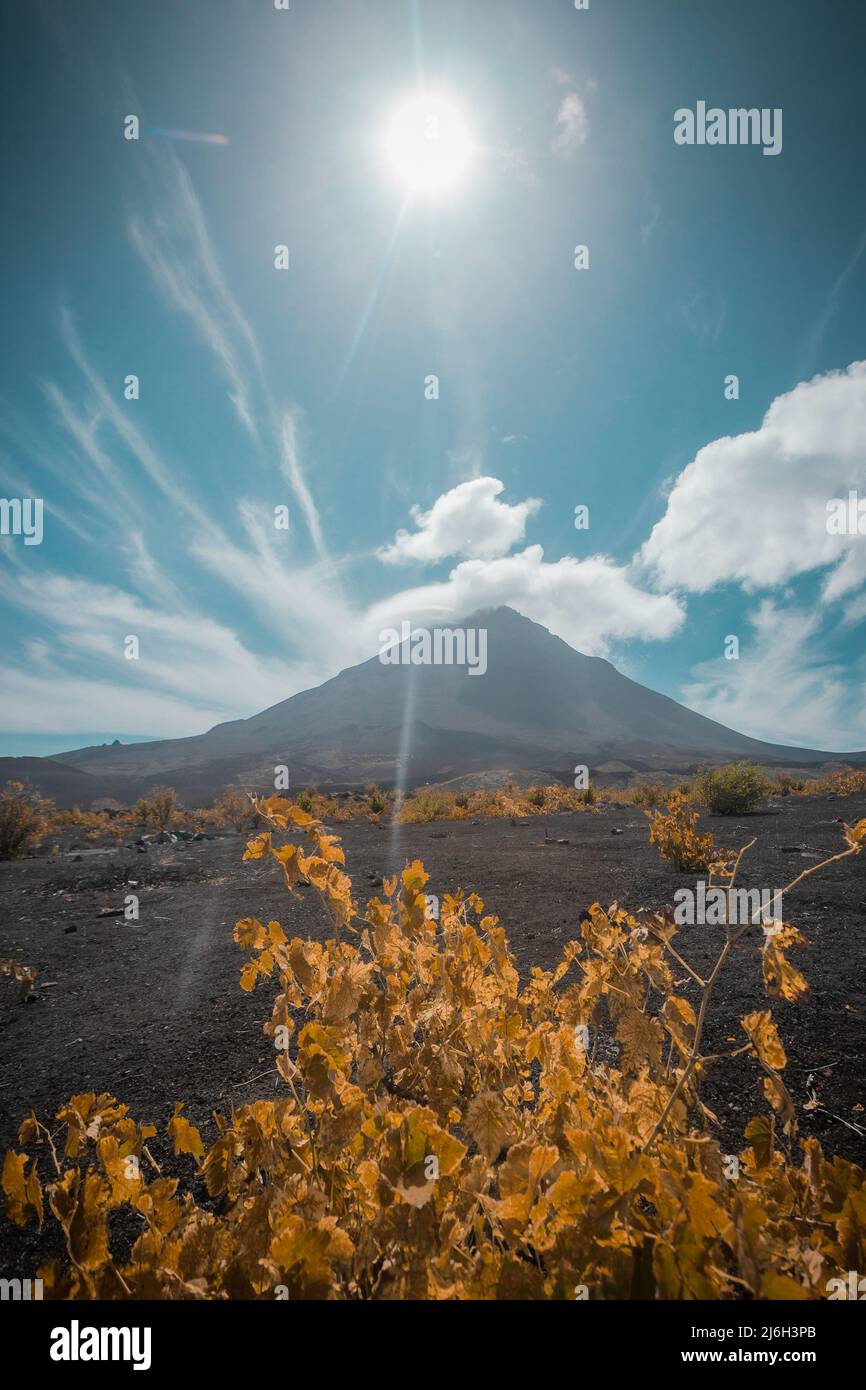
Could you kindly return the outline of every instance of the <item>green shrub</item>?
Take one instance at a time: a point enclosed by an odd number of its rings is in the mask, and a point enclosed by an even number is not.
[[[700,768],[695,781],[696,800],[708,810],[714,813],[728,815],[743,814],[754,810],[771,792],[773,786],[758,765],[746,761],[717,768]]]

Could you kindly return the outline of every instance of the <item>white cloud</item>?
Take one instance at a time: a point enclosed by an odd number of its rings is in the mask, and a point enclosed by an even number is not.
[[[38,669],[7,666],[0,672],[0,699],[4,708],[4,726],[8,731],[61,732],[65,728],[91,729],[121,727],[130,734],[172,736],[200,733],[215,722],[254,713],[324,678],[327,672],[306,662],[293,663],[250,650],[227,626],[201,615],[166,610],[144,603],[119,588],[43,571],[18,568],[0,570],[0,596],[37,618],[42,624]],[[123,644],[129,634],[140,638],[140,659],[126,660]],[[37,649],[30,642],[29,661]]]
[[[409,510],[418,529],[413,533],[400,529],[392,544],[377,551],[379,558],[389,564],[434,563],[450,556],[460,556],[488,560],[503,555],[524,538],[527,519],[539,510],[541,501],[531,498],[514,506],[498,500],[505,487],[499,479],[482,477],[463,482],[440,496],[427,513],[416,505]]]
[[[111,466],[95,441],[95,433],[100,425],[106,423],[110,425],[164,496],[197,523],[205,526],[210,523],[204,511],[177,482],[174,470],[164,462],[143,433],[132,421],[129,412],[122,409],[85,353],[70,312],[65,307],[61,313],[61,329],[67,348],[90,386],[99,408],[90,424],[75,423],[74,414],[65,404],[62,395],[55,389],[48,387],[49,395],[60,412],[64,422],[94,466],[109,479]],[[85,442],[88,434],[91,440],[90,446]]]
[[[128,231],[132,243],[170,305],[187,316],[202,342],[209,348],[228,384],[229,397],[244,429],[261,448],[278,457],[281,471],[292,487],[319,559],[327,558],[318,511],[304,474],[297,442],[296,410],[283,410],[275,402],[266,373],[263,354],[257,338],[231,290],[222,269],[200,203],[187,170],[173,154],[155,160],[152,171],[157,176],[161,198],[170,200],[171,215],[161,213],[146,224],[136,217],[129,220]],[[258,400],[266,438],[263,445],[253,403]]]
[[[458,619],[482,608],[508,605],[541,624],[583,653],[605,656],[613,641],[629,639],[658,640],[671,637],[681,626],[684,616],[682,605],[672,596],[651,593],[639,587],[630,569],[598,555],[580,561],[568,555],[555,562],[545,562],[543,549],[536,544],[519,553],[490,560],[472,559],[457,565],[446,581],[405,590],[375,605],[366,616],[364,629],[368,643],[377,640],[381,628],[398,626],[402,620],[421,621],[443,610],[451,610]]]
[[[783,584],[799,574],[835,564],[824,597],[837,598],[864,582],[864,538],[827,535],[827,501],[866,484],[866,362],[855,362],[845,370],[818,376],[774,400],[757,431],[718,439],[701,449],[675,482],[664,517],[656,525],[640,553],[664,585],[702,593],[731,580],[750,590]]]
[[[754,635],[741,646],[739,661],[721,657],[696,667],[682,694],[686,703],[701,713],[747,735],[772,742],[850,752],[866,749],[866,683],[861,672],[852,682],[852,672],[822,656],[821,614],[799,608],[782,608],[771,599],[764,599],[748,618]]]
[[[562,158],[569,158],[586,142],[589,132],[589,124],[585,104],[579,93],[572,89],[564,97],[559,107],[556,120],[557,132],[552,143],[553,153]]]
[[[187,316],[200,338],[214,354],[227,381],[230,399],[245,430],[255,441],[259,438],[253,415],[251,380],[243,360],[246,354],[252,359],[255,374],[261,375],[262,357],[254,334],[230,290],[221,269],[200,204],[187,171],[174,155],[161,154],[156,167],[163,179],[163,195],[168,195],[172,204],[170,215],[157,217],[149,225],[134,217],[129,219],[128,232],[132,244],[148,268],[156,284],[172,307]],[[236,334],[243,340],[243,348],[234,342]]]
[[[866,250],[866,230],[861,235],[851,258],[833,283],[823,307],[808,336],[806,355],[807,366],[811,368],[822,344],[828,328],[838,309],[841,295]]]
[[[286,412],[282,419],[281,454],[280,460],[282,472],[290,483],[297,499],[306,523],[310,536],[318,555],[323,559],[327,558],[318,511],[303,472],[297,438],[297,420],[294,412]]]

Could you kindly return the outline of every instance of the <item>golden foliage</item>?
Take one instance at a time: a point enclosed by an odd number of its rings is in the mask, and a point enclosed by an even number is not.
[[[0,959],[0,975],[15,981],[19,987],[19,997],[26,1003],[34,995],[36,978],[38,973],[34,967],[23,965],[15,959]]]
[[[52,804],[40,796],[31,788],[18,781],[9,781],[0,795],[0,859],[10,859],[25,854],[40,842],[48,825],[48,813],[52,808]]]
[[[700,814],[689,810],[685,796],[677,791],[670,796],[666,808],[645,813],[650,821],[650,843],[657,844],[662,857],[669,860],[680,870],[701,871],[709,868],[714,855],[714,838],[711,833],[701,834],[696,829]]]
[[[241,832],[254,829],[258,823],[258,816],[252,796],[235,787],[227,787],[219,799],[214,802],[210,819],[217,824],[230,824],[236,831]]]
[[[475,893],[443,896],[439,923],[427,914],[424,865],[411,863],[359,914],[338,842],[317,819],[288,800],[273,796],[259,806],[270,827],[250,840],[245,858],[275,860],[291,893],[302,879],[314,886],[334,926],[325,943],[288,938],[279,924],[246,917],[233,930],[243,952],[242,987],[272,982],[276,999],[264,1031],[274,1042],[280,1093],[213,1117],[217,1135],[208,1148],[178,1105],[169,1123],[178,1176],[159,1172],[146,1146],[153,1134],[110,1095],[74,1096],[57,1117],[66,1142],[31,1115],[20,1128],[21,1153],[7,1154],[2,1181],[11,1220],[42,1219],[44,1195],[36,1164],[46,1149],[54,1171],[46,1203],[65,1238],[67,1257],[39,1269],[49,1298],[571,1299],[580,1284],[595,1298],[824,1297],[826,1280],[866,1259],[866,1186],[862,1169],[824,1155],[813,1138],[797,1149],[795,1108],[781,1079],[786,1057],[769,1010],[756,1010],[741,1022],[748,1041],[731,1052],[748,1054],[763,1079],[766,1109],[749,1121],[735,1179],[699,1091],[710,1060],[700,1054],[704,1016],[716,974],[744,927],[729,935],[710,980],[705,983],[674,950],[672,916],[593,905],[553,971],[536,968],[522,987],[504,929]],[[123,1207],[136,1214],[142,1228],[130,1252],[116,1251],[111,1214]],[[857,826],[837,859],[859,853],[864,839]],[[774,950],[797,941],[780,933]]]

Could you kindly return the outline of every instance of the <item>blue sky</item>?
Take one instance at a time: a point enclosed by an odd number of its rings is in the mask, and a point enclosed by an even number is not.
[[[508,602],[584,651],[608,657],[627,674],[753,736],[839,750],[866,749],[866,536],[828,537],[826,500],[866,486],[866,189],[862,175],[864,10],[853,3],[594,0],[581,12],[569,0],[295,1],[283,12],[267,0],[65,3],[11,4],[2,23],[7,115],[0,136],[8,191],[0,475],[2,496],[44,498],[44,540],[0,539],[0,600],[3,610],[0,753],[50,753],[85,743],[189,734],[263,708],[374,653],[382,627]],[[410,195],[383,153],[383,134],[401,102],[418,90],[461,111],[475,146],[470,168],[448,193]],[[698,103],[783,110],[783,150],[676,145],[673,112]],[[122,138],[127,114],[140,116],[141,139]],[[139,375],[140,400],[123,399],[127,374]],[[574,507],[590,506],[589,530],[574,529]],[[290,270],[274,269],[276,245],[290,247]],[[723,659],[727,635],[739,636],[740,660]],[[575,245],[589,246],[589,269],[574,269]],[[727,375],[739,376],[739,400],[724,399]],[[290,509],[288,532],[272,524],[277,505]],[[124,659],[127,635],[139,636],[139,660]],[[439,399],[424,398],[428,375],[439,376]]]

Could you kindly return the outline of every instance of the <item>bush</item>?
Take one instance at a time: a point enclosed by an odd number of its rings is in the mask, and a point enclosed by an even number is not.
[[[259,818],[250,795],[235,787],[228,787],[214,804],[213,811],[219,823],[223,824],[228,823],[239,833],[258,828]]]
[[[672,862],[677,869],[684,871],[700,871],[708,869],[716,856],[713,834],[700,834],[696,828],[699,817],[697,812],[690,811],[681,793],[674,793],[670,798],[667,808],[645,813],[650,821],[650,843],[657,844],[662,857]]]
[[[632,791],[632,800],[635,805],[648,809],[655,807],[664,801],[666,795],[665,790],[656,784],[646,782],[635,785]]]
[[[10,859],[22,856],[39,844],[48,826],[48,814],[55,809],[52,802],[42,798],[37,792],[19,782],[9,781],[0,797],[0,859]]]
[[[801,794],[806,788],[806,782],[802,779],[793,778],[791,775],[783,772],[776,775],[772,788],[775,793],[782,796],[788,796],[794,794]]]
[[[451,818],[454,806],[453,798],[447,794],[421,788],[407,796],[395,817],[402,824],[422,824],[441,819]]]
[[[752,811],[767,798],[772,790],[772,784],[759,767],[748,761],[716,768],[700,768],[695,781],[696,800],[708,810],[716,814],[737,815]]]
[[[160,831],[166,830],[172,822],[178,811],[178,804],[176,791],[169,787],[156,787],[151,792],[149,802],[149,821]]]
[[[529,789],[527,793],[527,800],[531,805],[539,808],[544,806],[545,802],[545,792],[543,788],[537,787]]]
[[[245,858],[275,860],[291,892],[302,880],[312,885],[331,922],[327,940],[290,940],[277,921],[241,920],[233,935],[247,956],[239,981],[246,992],[269,980],[276,997],[265,1032],[275,1045],[278,1094],[214,1116],[217,1134],[209,1150],[178,1104],[167,1127],[175,1154],[158,1168],[147,1145],[154,1133],[107,1093],[73,1096],[50,1129],[31,1112],[18,1133],[25,1152],[6,1154],[2,1183],[12,1221],[55,1221],[48,1248],[66,1250],[37,1269],[48,1298],[450,1299],[758,1299],[826,1298],[829,1278],[856,1266],[862,1254],[866,1174],[853,1163],[826,1160],[817,1139],[806,1139],[796,1155],[796,1108],[781,1076],[787,1059],[769,1007],[740,1019],[742,1036],[725,1054],[763,1083],[759,1112],[746,1127],[735,1180],[700,1095],[706,1003],[734,942],[728,939],[706,984],[666,953],[673,927],[668,916],[593,906],[554,970],[535,969],[523,988],[504,930],[476,894],[443,896],[439,922],[429,919],[424,867],[417,861],[388,881],[360,919],[338,839],[289,802],[275,797],[261,805],[270,829],[249,843]],[[806,985],[784,954],[804,940],[790,925],[774,936],[766,993],[796,1000]],[[46,1203],[35,1156],[47,1150],[54,1165]],[[594,1060],[599,1028],[615,1043],[616,1062]],[[850,856],[866,846],[866,819],[845,832]],[[309,847],[272,838],[291,826],[305,830]],[[130,1252],[124,1238],[133,1221],[139,1232]]]
[[[366,789],[367,798],[369,810],[374,814],[380,814],[388,808],[388,799],[386,795],[378,786],[374,784]]]

